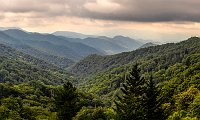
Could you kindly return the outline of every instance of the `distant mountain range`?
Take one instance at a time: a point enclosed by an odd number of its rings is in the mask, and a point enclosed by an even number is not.
[[[111,38],[104,36],[97,36],[85,35],[80,33],[68,32],[56,32],[52,34],[43,34],[34,32],[28,32],[23,30],[19,28],[0,28],[0,43],[3,44],[7,45],[25,53],[51,63],[65,68],[69,66],[75,62],[87,56],[92,54],[103,55],[110,55],[134,50],[142,46],[144,43],[137,40],[132,39],[132,38],[121,36],[116,36],[112,38]]]
[[[67,31],[57,31],[51,34],[53,34],[53,35],[66,37],[69,38],[77,38],[84,39],[90,37],[97,37],[93,35],[87,35],[80,33],[73,32]]]
[[[0,27],[0,31],[2,31],[12,29],[22,30],[22,31],[24,30],[18,27]]]
[[[66,38],[58,37],[54,35],[49,34],[45,34],[35,33],[25,32],[21,30],[15,29],[7,29],[9,30],[0,31],[0,43],[5,44],[14,48],[21,51],[49,62],[49,61],[53,63],[53,64],[57,64],[62,65],[64,62],[64,66],[68,66],[67,63],[70,64],[74,62],[72,61],[76,61],[91,54],[98,54],[102,55],[104,54],[94,48],[91,47],[81,43],[77,43],[68,41]]]
[[[134,50],[138,48],[144,44],[145,43],[128,37],[120,36],[116,36],[112,38],[104,36],[98,36],[86,35],[79,33],[63,31],[59,31],[52,34],[55,35],[66,37],[69,38],[75,38],[73,39],[67,39],[72,42],[76,42],[84,44],[97,49],[102,52],[109,55],[114,54],[120,53],[123,52],[130,51]]]

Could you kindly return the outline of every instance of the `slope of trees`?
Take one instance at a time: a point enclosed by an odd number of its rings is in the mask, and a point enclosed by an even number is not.
[[[136,51],[122,53],[114,55],[106,56],[93,55],[89,56],[82,60],[74,66],[71,68],[71,72],[78,75],[86,77],[98,74],[104,72],[113,70],[128,64],[131,64],[136,62],[140,64],[142,64],[142,68],[145,72],[150,71],[156,71],[160,69],[166,69],[172,65],[173,65],[182,61],[182,60],[195,53],[199,53],[200,45],[200,38],[194,37],[192,37],[185,41],[183,41],[179,43],[170,43],[162,45],[155,46],[134,50]]]
[[[44,119],[55,120],[59,119],[64,120],[92,120],[101,119],[105,120],[114,119],[126,120],[130,119],[141,120],[156,120],[160,119],[177,120],[196,120],[200,119],[200,38],[190,38],[189,40],[174,44],[169,44],[140,49],[132,52],[109,56],[102,57],[97,55],[93,55],[81,61],[75,68],[85,72],[72,75],[60,68],[28,55],[16,51],[11,48],[1,45],[0,66],[0,119],[20,119],[37,120]]]
[[[200,73],[200,55],[200,39],[195,37],[182,42],[174,44],[171,43],[169,44],[140,49],[129,53],[124,53],[116,55],[110,56],[101,57],[96,55],[90,56],[83,60],[74,67],[72,72],[76,73],[84,78],[79,85],[79,89],[81,89],[90,93],[99,95],[106,105],[112,106],[113,100],[117,99],[117,95],[121,94],[120,89],[124,77],[128,75],[128,72],[132,65],[137,61],[138,65],[141,70],[141,74],[145,77],[149,76],[150,71],[153,77],[153,81],[156,85],[158,90],[162,90],[158,98],[163,98],[164,100],[162,106],[164,107],[164,111],[165,115],[170,116],[168,119],[184,118],[185,119],[199,119],[197,112],[200,108],[198,102],[199,94],[194,94],[192,99],[187,99],[188,96],[186,94],[184,101],[189,101],[184,109],[176,107],[182,102],[178,102],[178,96],[184,97],[184,93],[188,91],[191,87],[198,91],[200,90]],[[78,68],[81,71],[75,72]],[[191,106],[195,106],[195,108],[191,108]]]
[[[172,81],[176,78],[178,82],[182,82],[186,79],[190,80],[191,78],[196,79],[198,75],[198,68],[200,61],[199,57],[200,45],[200,39],[195,37],[196,38],[190,38],[189,40],[174,44],[169,44],[140,49],[129,53],[122,53],[117,55],[101,57],[96,55],[88,57],[77,64],[73,70],[80,70],[76,75],[78,76],[80,71],[80,76],[84,76],[83,79],[79,78],[79,88],[89,92],[101,95],[104,101],[109,101],[106,99],[114,98],[113,96],[116,94],[122,82],[122,78],[126,75],[128,70],[133,63],[138,62],[142,74],[148,74],[148,72],[152,72],[153,77],[155,83],[162,85],[168,82],[168,81]],[[197,72],[191,72],[195,70]]]
[[[62,120],[69,120],[77,114],[83,105],[84,106],[97,107],[103,105],[100,100],[97,99],[93,96],[89,94],[80,92],[76,90],[76,88],[72,86],[72,84],[68,82],[62,86],[57,86],[45,85],[44,83],[35,81],[30,81],[32,82],[27,82],[16,85],[13,85],[5,83],[1,83],[0,86],[0,119],[3,120],[9,119],[14,120],[19,120],[23,119],[32,120],[38,120],[42,119],[55,120],[59,119]]]

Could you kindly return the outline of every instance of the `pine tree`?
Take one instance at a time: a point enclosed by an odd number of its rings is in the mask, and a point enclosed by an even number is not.
[[[134,65],[131,71],[127,77],[125,81],[125,84],[123,84],[123,88],[121,90],[123,94],[122,97],[119,97],[118,95],[119,102],[115,101],[116,106],[115,111],[116,111],[118,116],[116,117],[120,120],[142,120],[144,116],[143,113],[143,108],[141,107],[143,103],[144,90],[143,86],[145,82],[144,78],[140,76],[140,69],[139,69],[137,64],[135,65]]]
[[[55,97],[55,103],[58,115],[58,118],[61,120],[71,120],[81,108],[81,106],[79,104],[79,99],[78,94],[75,87],[69,82],[68,82],[64,84],[62,89],[60,89],[57,93]]]
[[[144,98],[145,103],[143,107],[144,107],[146,112],[145,113],[145,119],[148,120],[160,120],[164,119],[163,109],[162,111],[161,106],[163,102],[162,97],[158,97],[160,96],[160,91],[162,90],[158,90],[158,89],[155,85],[153,81],[152,74],[150,78],[147,82],[146,80],[146,89],[145,100]]]
[[[164,116],[163,111],[161,108],[162,102],[163,104],[162,97],[160,97],[160,92],[153,82],[153,80],[152,75],[149,80],[145,80],[144,78],[140,76],[140,68],[139,70],[137,63],[133,68],[126,80],[125,83],[124,85],[123,83],[123,87],[121,90],[123,95],[121,96],[123,97],[118,97],[119,101],[115,101],[116,106],[115,110],[117,113],[117,118],[120,120],[160,120],[164,119]]]

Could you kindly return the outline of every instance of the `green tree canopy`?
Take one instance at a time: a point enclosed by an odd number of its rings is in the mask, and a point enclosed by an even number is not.
[[[61,120],[71,120],[81,108],[81,106],[79,104],[79,99],[77,91],[75,87],[69,82],[68,82],[64,84],[62,88],[59,89],[55,96],[55,103],[57,111],[58,117]]]

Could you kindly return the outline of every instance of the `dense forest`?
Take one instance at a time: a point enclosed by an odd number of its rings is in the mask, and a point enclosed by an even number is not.
[[[67,64],[65,69],[55,62],[49,62],[32,56],[16,50],[5,45],[0,44],[0,98],[0,119],[3,120],[86,120],[163,120],[196,120],[200,119],[200,38],[196,37],[192,37],[185,41],[141,48],[130,52],[126,52],[113,55],[104,56],[98,55],[90,55],[76,63],[71,62],[69,68]]]

